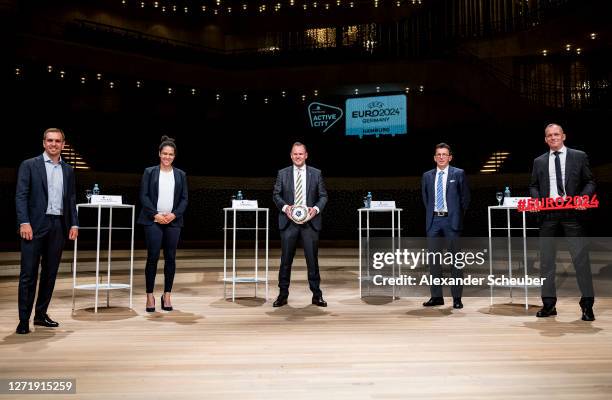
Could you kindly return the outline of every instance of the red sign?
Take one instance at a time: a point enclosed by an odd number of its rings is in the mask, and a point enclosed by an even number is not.
[[[521,212],[530,211],[562,210],[575,209],[579,209],[598,208],[599,204],[596,193],[592,196],[585,195],[581,196],[549,198],[530,198],[526,200],[524,199],[519,200],[517,204],[517,210]]]

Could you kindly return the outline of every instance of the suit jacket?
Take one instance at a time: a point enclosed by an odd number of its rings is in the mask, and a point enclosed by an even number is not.
[[[157,213],[157,205],[159,194],[159,183],[160,165],[146,168],[142,177],[140,193],[140,200],[142,207],[138,219],[138,224],[147,225],[152,225],[154,222],[154,217]],[[175,183],[174,190],[173,208],[172,212],[176,217],[168,226],[182,227],[184,223],[183,217],[188,203],[188,189],[186,176],[185,172],[173,166],[173,171]]]
[[[327,202],[328,198],[322,175],[320,170],[306,165],[306,202],[308,207],[318,207],[320,212],[312,219],[308,221],[315,230],[320,231],[322,227],[322,221],[321,214]],[[283,169],[278,172],[276,181],[273,192],[273,199],[279,210],[279,229],[284,230],[288,225],[290,221],[282,210],[284,205],[294,205],[294,182],[293,171],[294,165]]]
[[[588,156],[583,151],[567,148],[565,171],[565,190],[567,196],[586,195],[592,196],[595,192],[596,185],[589,165]],[[550,151],[547,152],[536,158],[534,161],[531,179],[529,187],[531,198],[540,198],[549,197],[550,193],[549,158]]]
[[[25,160],[21,163],[18,172],[16,191],[16,206],[17,222],[18,226],[29,221],[35,237],[45,226],[45,218],[48,205],[48,189],[47,176],[44,159],[42,155]],[[63,220],[66,227],[78,226],[78,218],[76,208],[75,183],[75,178],[73,168],[63,161],[60,161],[63,175],[63,194],[62,198]]]
[[[449,166],[448,175],[446,182],[446,201],[448,212],[448,217],[451,224],[451,228],[456,231],[462,230],[463,224],[463,217],[469,205],[470,199],[470,193],[465,173],[462,169]],[[426,211],[426,231],[428,231],[433,221],[433,215],[435,208],[435,181],[437,172],[437,168],[428,171],[423,174],[421,186],[422,190],[422,198]]]

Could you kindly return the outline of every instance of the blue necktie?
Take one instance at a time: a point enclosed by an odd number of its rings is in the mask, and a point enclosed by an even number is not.
[[[442,211],[444,207],[444,200],[443,195],[444,197],[443,188],[443,179],[444,171],[439,171],[438,176],[436,194],[436,210],[438,211]]]

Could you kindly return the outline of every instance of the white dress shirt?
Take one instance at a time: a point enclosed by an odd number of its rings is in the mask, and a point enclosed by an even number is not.
[[[554,198],[559,197],[557,186],[556,172],[555,165],[555,159],[556,157],[553,150],[550,150],[549,155],[549,182],[550,188],[549,197]],[[559,156],[560,160],[562,180],[563,180],[562,185],[565,191],[565,173],[566,161],[567,149],[564,145],[559,151],[560,152]]]
[[[161,214],[168,214],[172,212],[173,207],[174,195],[175,183],[173,170],[166,172],[160,169],[159,182],[158,198],[157,207],[157,212]]]
[[[297,166],[293,165],[293,172],[294,194],[294,201],[298,201],[295,197],[295,189],[297,186],[297,177],[299,173],[301,176],[303,199],[303,203],[299,204],[295,203],[294,205],[300,205],[307,206],[307,182],[306,163],[302,167],[298,168]],[[312,207],[316,210],[317,214],[320,212],[319,208],[316,206]],[[285,205],[282,209],[283,213],[289,205]]]

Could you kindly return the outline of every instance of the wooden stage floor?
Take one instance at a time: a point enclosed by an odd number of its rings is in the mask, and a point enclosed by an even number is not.
[[[557,318],[536,319],[539,297],[531,297],[528,311],[519,299],[514,305],[506,298],[497,298],[491,308],[488,298],[464,298],[465,309],[455,311],[450,304],[426,310],[421,305],[425,298],[404,298],[394,301],[381,297],[359,299],[356,262],[352,250],[321,250],[322,286],[329,308],[311,306],[303,259],[297,255],[288,307],[273,308],[271,302],[253,298],[253,285],[241,285],[236,303],[223,299],[222,267],[218,252],[180,251],[173,300],[175,312],[144,313],[143,252],[137,254],[133,310],[129,310],[126,291],[112,292],[110,308],[101,307],[96,315],[93,311],[93,292],[78,292],[76,312],[71,312],[72,276],[63,272],[58,281],[49,314],[62,324],[58,329],[38,328],[28,335],[16,335],[17,315],[17,277],[7,275],[0,280],[0,378],[76,378],[77,395],[40,395],[35,398],[90,399],[359,399],[422,399],[434,396],[446,399],[612,399],[612,298],[598,298],[595,306],[596,322],[581,322],[577,299],[560,299]],[[272,251],[270,299],[276,296],[277,253]],[[123,259],[113,280],[124,280]],[[164,275],[158,272],[158,289]],[[23,397],[0,395],[0,399]]]

